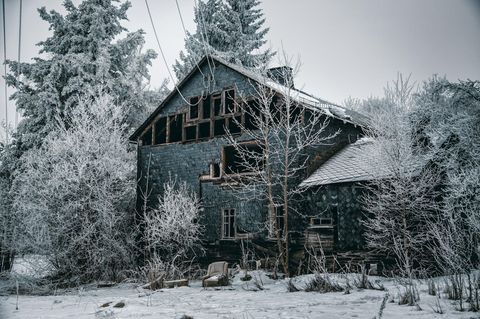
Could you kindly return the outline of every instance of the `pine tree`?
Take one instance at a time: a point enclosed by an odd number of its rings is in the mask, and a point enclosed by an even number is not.
[[[41,18],[50,24],[51,36],[38,44],[40,48],[40,53],[44,53],[46,58],[36,57],[33,63],[21,63],[20,69],[16,61],[7,61],[11,71],[7,78],[7,83],[18,91],[12,96],[24,118],[16,133],[17,142],[23,150],[41,145],[42,139],[54,128],[56,121],[62,121],[75,107],[81,94],[91,91],[97,86],[106,87],[119,104],[126,102],[130,109],[127,121],[133,127],[145,116],[139,116],[146,107],[143,97],[144,81],[149,79],[147,67],[157,55],[152,49],[142,53],[141,49],[144,43],[143,31],[128,33],[125,38],[114,41],[121,33],[127,31],[120,22],[127,19],[126,13],[130,5],[129,1],[116,5],[117,0],[85,0],[77,8],[71,0],[66,0],[63,5],[68,13],[64,16],[54,11],[47,12],[45,6],[38,10]]]
[[[209,0],[205,2],[199,1],[197,6],[194,10],[194,20],[197,26],[194,34],[188,33],[185,42],[185,52],[181,50],[179,58],[173,67],[178,79],[182,79],[205,54],[214,54],[232,62],[251,68],[262,68],[268,63],[275,53],[268,49],[261,53],[261,47],[268,41],[264,39],[269,30],[268,28],[262,29],[265,20],[260,9],[255,8],[260,4],[258,0],[229,0],[225,3],[220,0]]]
[[[194,21],[196,24],[196,30],[194,35],[187,31],[185,42],[185,51],[180,51],[179,60],[176,60],[173,68],[177,78],[181,80],[196,64],[204,55],[224,50],[224,44],[219,37],[219,31],[218,27],[219,23],[218,16],[222,6],[221,0],[209,0],[206,2],[198,1],[198,5],[194,8]]]
[[[221,17],[220,28],[223,32],[223,34],[227,40],[227,48],[225,51],[229,53],[231,61],[248,67],[255,68],[265,66],[275,54],[269,49],[262,52],[260,50],[262,46],[266,44],[265,37],[269,30],[269,28],[262,29],[265,20],[261,9],[257,8],[260,3],[258,0],[226,0]]]

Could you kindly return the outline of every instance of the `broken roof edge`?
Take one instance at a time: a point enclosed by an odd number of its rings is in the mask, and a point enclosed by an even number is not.
[[[209,54],[203,56],[192,68],[190,72],[180,81],[176,84],[174,84],[174,88],[160,104],[127,139],[131,142],[134,142],[155,118],[162,109],[164,105],[170,101],[178,92],[183,85],[193,76],[208,59],[213,62],[214,60],[256,82],[262,84],[266,85],[277,92],[283,95],[285,91],[282,91],[279,87],[285,90],[291,90],[298,93],[299,97],[298,102],[313,109],[323,111],[326,115],[364,128],[368,126],[368,122],[360,118],[369,119],[365,115],[328,101],[314,96],[301,90],[294,88],[289,88],[264,75],[258,73],[244,66],[229,62],[218,56]],[[347,111],[356,115],[361,119],[352,120],[350,116],[343,117],[331,111],[330,107],[335,108],[339,108],[343,110],[346,115]],[[303,99],[300,95],[307,97]]]

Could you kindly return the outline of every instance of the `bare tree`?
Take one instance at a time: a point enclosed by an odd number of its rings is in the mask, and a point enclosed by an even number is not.
[[[234,192],[240,197],[262,199],[266,201],[268,205],[269,216],[267,226],[270,236],[276,239],[280,259],[285,273],[289,274],[289,262],[290,229],[289,224],[292,214],[297,213],[291,202],[303,192],[298,186],[301,177],[307,167],[310,152],[318,146],[326,143],[339,132],[326,133],[329,121],[322,106],[309,97],[294,88],[293,82],[294,76],[298,71],[300,64],[296,63],[295,68],[290,68],[293,61],[284,54],[281,63],[287,67],[277,70],[276,77],[281,79],[282,85],[261,74],[256,75],[257,81],[252,84],[255,91],[255,98],[251,100],[243,100],[240,106],[244,113],[244,122],[236,120],[237,125],[243,133],[241,140],[227,131],[228,139],[235,151],[235,156],[239,164],[234,167],[223,168],[230,173],[224,176]]]

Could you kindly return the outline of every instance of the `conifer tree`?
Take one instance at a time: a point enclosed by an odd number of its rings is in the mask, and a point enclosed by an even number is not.
[[[194,20],[197,26],[194,34],[187,33],[185,44],[185,51],[180,52],[180,56],[173,67],[178,79],[182,79],[205,54],[214,54],[232,62],[251,68],[262,68],[268,63],[275,53],[268,49],[262,52],[261,48],[268,41],[264,39],[269,30],[268,28],[262,29],[265,19],[261,10],[257,8],[260,2],[256,0],[228,0],[224,3],[220,0],[209,0],[205,2],[199,1],[197,6],[194,10]]]
[[[226,51],[230,54],[229,60],[238,64],[253,68],[262,67],[268,63],[275,53],[268,49],[264,51],[259,51],[266,42],[265,37],[270,28],[262,28],[265,21],[262,10],[257,7],[261,3],[257,0],[226,0],[226,4],[223,7],[223,11],[221,15],[220,29],[223,31],[223,35],[227,45]]]
[[[196,64],[204,55],[213,53],[217,51],[222,51],[224,45],[221,40],[220,42],[218,24],[219,26],[218,15],[220,12],[222,4],[220,0],[208,0],[207,2],[199,1],[197,6],[194,9],[194,21],[196,24],[196,30],[193,34],[187,31],[185,42],[185,51],[180,51],[179,60],[176,60],[173,66],[174,71],[178,79],[181,80]]]
[[[48,13],[44,6],[38,10],[42,19],[49,23],[53,35],[38,44],[45,57],[36,57],[32,63],[21,63],[19,68],[16,61],[7,61],[11,71],[7,77],[7,83],[18,91],[12,97],[24,118],[16,134],[17,142],[25,150],[41,145],[42,140],[53,128],[56,121],[61,120],[76,106],[80,95],[100,85],[107,88],[118,104],[126,104],[130,108],[127,121],[131,126],[137,125],[141,119],[138,118],[146,106],[142,97],[144,83],[149,77],[147,67],[156,56],[155,52],[151,50],[140,52],[144,42],[143,30],[129,33],[122,39],[114,41],[122,32],[127,31],[120,23],[127,18],[126,13],[130,5],[128,1],[117,5],[118,0],[85,0],[77,8],[71,0],[65,0],[64,5],[67,12],[65,16],[53,10]]]

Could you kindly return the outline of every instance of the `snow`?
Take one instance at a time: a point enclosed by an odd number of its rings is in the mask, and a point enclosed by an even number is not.
[[[352,289],[349,294],[342,293],[287,292],[287,280],[272,280],[260,271],[250,271],[252,278],[249,282],[240,281],[243,271],[232,280],[232,286],[203,289],[200,281],[191,281],[189,286],[155,291],[144,290],[132,284],[122,284],[115,287],[98,289],[91,285],[71,291],[65,291],[52,296],[19,296],[18,305],[20,310],[15,310],[16,300],[15,295],[0,297],[0,319],[17,318],[180,318],[183,314],[196,318],[309,318],[372,318],[377,315],[386,291]],[[427,283],[419,283],[421,298],[419,303],[421,310],[415,307],[403,306],[388,302],[384,311],[383,318],[474,318],[477,313],[456,311],[451,301],[444,299],[439,299],[446,314],[436,314],[433,310],[436,297],[427,295]],[[393,280],[379,277],[371,277],[371,280],[379,280],[387,288],[390,295],[397,299],[398,288]],[[303,286],[313,275],[295,277],[294,282],[299,288]],[[333,275],[340,282],[345,282],[345,276]],[[120,309],[113,306],[121,301],[126,305]],[[109,306],[99,307],[108,302]],[[258,289],[259,285],[263,290]]]

